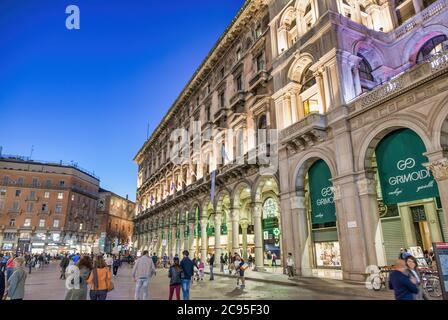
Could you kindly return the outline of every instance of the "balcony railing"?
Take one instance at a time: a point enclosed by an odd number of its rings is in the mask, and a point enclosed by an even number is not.
[[[432,17],[440,13],[445,10],[448,6],[448,0],[438,0],[420,12],[410,19],[406,21],[400,26],[394,30],[395,37],[398,38],[424,23]]]
[[[379,86],[373,90],[360,96],[354,100],[352,105],[355,109],[357,111],[376,105],[396,95],[403,90],[405,90],[423,81],[427,78],[431,78],[436,74],[443,71],[448,71],[448,51],[444,51],[430,57],[427,61],[408,70],[384,84]]]
[[[281,131],[280,135],[280,139],[281,143],[295,150],[299,149],[303,150],[309,146],[311,146],[318,142],[324,141],[326,138],[327,119],[326,115],[321,114],[317,113],[311,113],[306,117]]]

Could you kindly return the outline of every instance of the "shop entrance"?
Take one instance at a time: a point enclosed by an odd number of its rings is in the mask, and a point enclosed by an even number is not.
[[[431,247],[431,238],[428,224],[424,206],[420,205],[418,206],[414,206],[410,208],[416,240],[416,244],[424,250],[429,250]]]

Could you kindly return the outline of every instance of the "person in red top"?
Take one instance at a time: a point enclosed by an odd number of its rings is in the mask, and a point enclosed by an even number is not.
[[[14,271],[14,258],[17,256],[12,256],[11,254],[11,258],[7,261],[6,268],[6,280],[9,280]]]

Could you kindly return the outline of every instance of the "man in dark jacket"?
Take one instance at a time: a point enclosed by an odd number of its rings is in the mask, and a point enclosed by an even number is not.
[[[189,300],[189,295],[190,285],[191,279],[194,273],[194,269],[196,266],[193,261],[189,258],[189,254],[188,250],[184,250],[186,251],[183,251],[183,256],[184,256],[180,264],[181,267],[183,272],[183,275],[181,283],[182,283],[182,292],[183,300]]]
[[[210,274],[210,281],[214,280],[214,276],[213,272],[215,257],[214,253],[212,253],[209,260]]]
[[[67,254],[65,254],[65,255],[62,259],[60,265],[61,269],[61,273],[60,278],[61,279],[65,280],[66,278],[65,274],[66,272],[66,268],[68,267],[70,260]]]
[[[0,269],[0,300],[2,300],[5,292],[5,275],[4,271]]]
[[[396,300],[414,300],[414,294],[418,294],[418,288],[416,285],[416,278],[410,278],[405,274],[406,268],[406,264],[404,260],[400,259],[396,263],[395,270],[390,274],[389,283],[389,288],[394,291]]]

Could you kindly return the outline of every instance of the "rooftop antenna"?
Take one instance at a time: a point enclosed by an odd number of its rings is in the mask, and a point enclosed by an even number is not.
[[[1,145],[0,147],[0,158],[2,155],[2,151],[3,147]]]
[[[149,138],[149,131],[150,125],[148,121],[147,128],[147,141]]]
[[[34,150],[34,145],[32,145],[30,155],[30,159],[31,161],[32,157]]]

